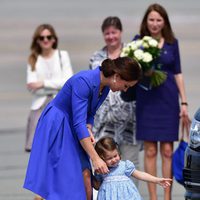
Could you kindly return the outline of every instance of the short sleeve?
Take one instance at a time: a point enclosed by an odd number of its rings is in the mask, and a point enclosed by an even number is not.
[[[135,170],[135,166],[131,161],[127,160],[125,162],[125,173],[127,176],[131,176],[132,174]]]

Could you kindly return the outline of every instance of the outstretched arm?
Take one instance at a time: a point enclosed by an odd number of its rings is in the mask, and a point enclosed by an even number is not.
[[[172,181],[172,179],[168,178],[161,178],[153,176],[145,172],[139,171],[140,170],[135,170],[132,174],[132,176],[140,180],[147,181],[145,182],[150,182],[161,185],[161,186],[165,188],[170,186]]]

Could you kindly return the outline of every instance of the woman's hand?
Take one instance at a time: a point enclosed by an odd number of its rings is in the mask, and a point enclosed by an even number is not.
[[[186,136],[188,140],[190,130],[191,122],[191,121],[188,115],[186,116],[182,116],[181,119],[181,131],[182,135],[181,138],[184,139],[184,135],[186,132]]]
[[[94,166],[94,171],[101,174],[106,174],[110,171],[109,170],[105,162],[99,157],[100,158],[98,158],[94,160],[92,160],[93,168]]]
[[[187,105],[181,105],[180,112],[180,117],[183,117],[188,116],[188,110]]]
[[[181,125],[182,139],[184,139],[184,135],[186,131],[186,135],[188,139],[189,136],[189,132],[191,123],[191,121],[189,117],[188,112],[187,105],[181,105],[180,117],[181,121]]]
[[[82,146],[89,156],[91,160],[95,171],[97,171],[97,173],[105,174],[109,172],[108,168],[106,164],[99,156],[94,148],[94,147],[91,141],[90,137],[87,137],[80,140],[80,142]]]
[[[44,87],[44,85],[43,81],[40,81],[36,82],[32,82],[27,84],[27,89],[31,91],[35,91],[39,89]]]

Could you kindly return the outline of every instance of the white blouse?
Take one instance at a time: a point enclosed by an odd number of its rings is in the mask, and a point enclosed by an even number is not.
[[[42,81],[44,82],[44,87],[35,91],[29,91],[31,92],[33,97],[32,99],[31,110],[36,110],[40,108],[43,104],[47,98],[47,95],[52,95],[53,93],[54,97],[60,89],[61,89],[64,84],[73,74],[73,72],[69,56],[67,51],[60,51],[61,59],[60,58],[59,54],[59,50],[55,50],[54,55],[53,53],[52,57],[47,59],[39,55],[37,60],[36,62],[35,69],[33,72],[29,63],[27,66],[27,83]]]

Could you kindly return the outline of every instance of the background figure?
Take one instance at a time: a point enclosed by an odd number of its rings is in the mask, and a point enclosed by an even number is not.
[[[96,139],[98,139],[103,136],[108,135],[115,138],[120,147],[122,159],[126,160],[130,160],[134,163],[137,168],[139,167],[139,158],[138,160],[140,146],[137,142],[135,138],[135,100],[128,98],[124,101],[121,97],[121,92],[114,92],[110,91],[106,99],[97,112],[95,116],[94,126],[93,129]],[[94,53],[90,60],[89,67],[94,70],[96,67],[100,66],[102,61],[107,58],[114,59],[120,56],[122,49],[124,45],[122,42],[122,24],[119,18],[110,16],[105,19],[102,24],[101,28],[106,45],[100,50]],[[134,180],[135,181],[138,185],[138,180]]]
[[[99,190],[97,199],[100,200],[129,200],[133,199],[142,200],[142,199],[137,189],[134,184],[130,178],[132,176],[140,180],[151,182],[155,184],[159,184],[165,188],[170,187],[172,179],[166,178],[160,178],[156,177],[144,172],[137,170],[132,162],[128,160],[124,161],[121,161],[120,154],[116,142],[110,137],[103,137],[95,144],[95,149],[99,155],[106,163],[109,169],[109,173],[103,175],[96,173],[94,180],[94,186]]]
[[[161,51],[161,55],[155,62],[160,65],[162,71],[167,72],[167,79],[164,83],[157,87],[154,87],[150,90],[145,90],[141,87],[138,87],[136,96],[137,100],[136,110],[137,128],[137,139],[144,140],[144,165],[146,172],[147,172],[155,176],[157,172],[156,164],[158,147],[156,143],[160,142],[160,150],[162,161],[162,171],[163,177],[172,177],[172,164],[173,142],[178,140],[179,124],[179,117],[188,117],[187,102],[184,85],[183,76],[181,70],[181,68],[178,41],[174,36],[166,10],[160,4],[153,4],[148,7],[143,18],[140,28],[140,36],[136,36],[135,38],[146,36],[151,36],[157,40],[158,40]],[[150,198],[152,200],[157,200],[156,187],[155,185],[149,183],[148,186]],[[171,188],[166,188],[164,192],[164,200],[171,200]],[[181,106],[179,109],[179,96],[181,100]]]
[[[102,66],[95,69],[82,71],[71,77],[65,84],[53,100],[47,105],[43,111],[37,126],[25,180],[24,187],[40,195],[47,200],[61,199],[70,200],[91,200],[92,196],[92,188],[91,181],[85,190],[82,172],[85,170],[91,170],[90,159],[96,172],[104,174],[109,172],[105,162],[99,157],[95,150],[93,145],[94,139],[92,131],[92,127],[96,111],[105,99],[110,89],[114,92],[123,90],[124,91],[136,84],[141,77],[141,71],[140,67],[136,61],[127,57],[112,60],[108,59],[103,61]]]
[[[31,151],[32,143],[34,135],[36,125],[43,109],[47,104],[57,93],[61,88],[67,79],[71,77],[73,73],[69,56],[67,51],[62,51],[57,49],[58,45],[58,38],[54,29],[51,25],[47,24],[42,24],[37,27],[33,36],[31,47],[31,53],[28,60],[27,73],[27,89],[31,92],[32,96],[32,100],[31,109],[28,119],[25,148],[26,151]]]

